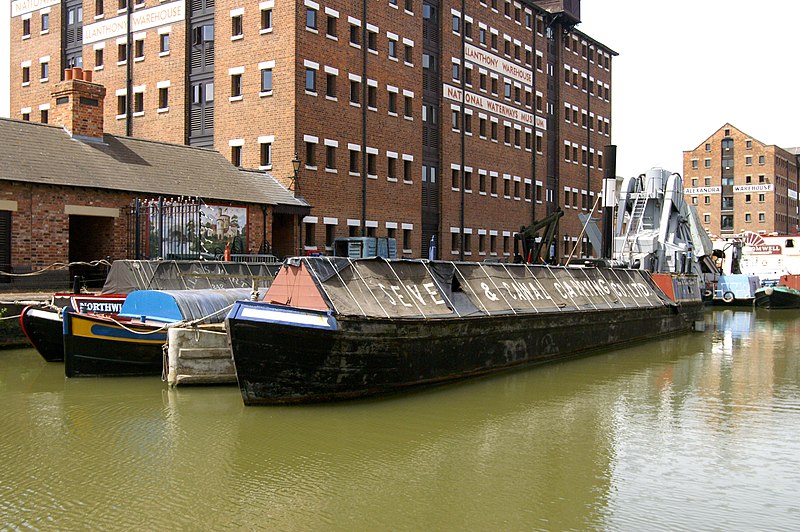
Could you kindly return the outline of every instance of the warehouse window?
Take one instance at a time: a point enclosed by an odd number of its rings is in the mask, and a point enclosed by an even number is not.
[[[231,98],[242,97],[242,74],[232,74],[231,77]]]
[[[326,169],[331,170],[336,170],[336,148],[333,146],[326,146]]]
[[[309,141],[306,144],[306,157],[305,165],[307,168],[316,169],[317,166],[316,161],[316,149],[317,143]]]
[[[306,29],[317,30],[317,10],[308,6],[306,13]]]
[[[169,104],[168,103],[169,100],[168,95],[168,91],[169,91],[168,87],[162,87],[158,89],[159,91],[159,110],[164,110],[168,109]]]
[[[126,115],[127,103],[127,96],[124,94],[118,94],[117,97],[117,117]]]
[[[159,52],[161,55],[165,55],[169,53],[170,49],[169,38],[169,33],[163,33],[159,35]]]
[[[232,40],[243,37],[243,23],[242,18],[244,17],[240,14],[231,17],[231,38]]]
[[[144,92],[134,92],[134,114],[144,114]]]
[[[272,142],[261,142],[260,145],[260,167],[268,167],[272,165]]]
[[[272,14],[272,8],[261,9],[261,26],[260,33],[266,33],[272,30],[273,25]]]
[[[136,61],[140,61],[144,59],[144,41],[145,40],[141,39],[134,42],[134,58]]]
[[[271,93],[273,90],[273,72],[271,68],[265,68],[261,70],[261,82],[260,93]]]
[[[316,93],[316,70],[311,68],[306,68],[305,79],[305,88],[306,92]]]

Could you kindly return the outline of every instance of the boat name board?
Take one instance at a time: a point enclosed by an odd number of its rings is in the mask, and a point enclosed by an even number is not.
[[[778,255],[782,254],[782,247],[779,245],[764,245],[746,246],[750,254],[771,255]]]
[[[89,312],[94,313],[119,313],[122,308],[122,302],[104,302],[82,301],[76,301],[78,312],[83,313]]]

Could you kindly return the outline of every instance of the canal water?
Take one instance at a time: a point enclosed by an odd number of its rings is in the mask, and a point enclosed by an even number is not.
[[[168,389],[158,378],[64,379],[63,364],[45,362],[31,349],[0,352],[0,529],[101,530],[161,529],[388,530],[797,530],[800,525],[800,311],[709,310],[706,315],[707,332],[676,336],[564,362],[382,399],[302,407],[244,407],[236,386]]]

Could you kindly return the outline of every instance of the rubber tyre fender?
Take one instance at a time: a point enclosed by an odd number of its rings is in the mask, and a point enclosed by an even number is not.
[[[731,303],[734,301],[735,297],[734,293],[730,291],[728,291],[723,294],[722,299],[725,303]]]

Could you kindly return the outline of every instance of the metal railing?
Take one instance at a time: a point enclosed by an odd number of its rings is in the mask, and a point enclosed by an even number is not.
[[[178,198],[176,199],[159,197],[155,199],[144,199],[137,198],[131,203],[128,213],[128,231],[127,254],[130,259],[154,259],[159,258],[182,259],[199,259],[203,251],[201,239],[201,203],[195,199]]]

